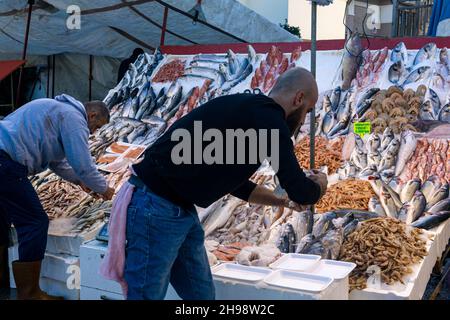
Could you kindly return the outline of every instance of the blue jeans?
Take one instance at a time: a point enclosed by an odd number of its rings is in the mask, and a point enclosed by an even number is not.
[[[216,296],[210,268],[204,245],[204,233],[195,209],[186,210],[154,194],[147,187],[141,188],[136,187],[127,212],[126,236],[127,240],[125,270],[125,279],[128,284],[128,299],[133,300],[163,300],[170,282],[180,297],[185,300],[213,300]]]
[[[3,215],[0,219],[1,224],[0,229],[1,234],[0,237],[3,243],[7,237],[7,233],[11,223],[13,223],[18,235],[19,249],[19,261],[26,262],[43,260],[47,243],[47,235],[49,223],[48,217],[41,204],[37,194],[27,177],[27,168],[11,159],[0,151],[0,215]]]

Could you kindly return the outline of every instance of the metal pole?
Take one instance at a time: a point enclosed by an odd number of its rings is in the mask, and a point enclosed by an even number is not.
[[[398,8],[398,4],[397,0],[394,0],[392,1],[393,5],[392,18],[392,22],[391,37],[397,37],[398,27],[398,14],[397,10]]]
[[[160,43],[160,46],[163,46],[165,41],[165,36],[167,24],[168,11],[168,7],[165,6],[164,9],[163,23],[162,27]]]
[[[47,90],[46,94],[47,98],[49,98],[50,90],[50,69],[51,67],[50,62],[51,64],[50,56],[47,56]]]
[[[33,0],[28,0],[28,5],[29,3],[27,22],[26,28],[24,45],[22,57],[22,60],[25,60],[26,58],[28,42],[29,33],[31,20],[32,11],[32,7],[35,1]],[[23,74],[23,64],[20,69],[18,86],[16,100],[16,104],[17,108],[20,104],[21,96],[21,90]]]
[[[315,78],[316,76],[316,43],[317,21],[317,3],[314,1],[312,1],[311,22],[311,72]],[[315,106],[310,113],[310,169],[314,169],[315,165]]]
[[[55,75],[56,67],[55,60],[56,62],[55,55],[52,55],[52,98],[56,97],[55,96]]]
[[[93,100],[92,99],[92,89],[93,71],[93,57],[91,54],[89,57],[89,101]]]

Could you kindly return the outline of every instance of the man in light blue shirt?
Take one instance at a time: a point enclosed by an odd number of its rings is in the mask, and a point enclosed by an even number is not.
[[[19,260],[13,262],[13,271],[19,299],[54,299],[39,289],[39,279],[41,263],[45,253],[49,221],[36,192],[27,177],[41,172],[49,168],[62,178],[99,194],[106,199],[111,199],[114,192],[108,185],[105,179],[98,171],[89,151],[88,140],[90,134],[109,122],[109,112],[104,102],[94,101],[83,104],[68,95],[62,95],[52,99],[40,99],[30,102],[0,121],[0,209],[1,221],[14,224],[18,235],[19,245]],[[4,247],[7,236],[4,226],[0,228],[0,246]]]

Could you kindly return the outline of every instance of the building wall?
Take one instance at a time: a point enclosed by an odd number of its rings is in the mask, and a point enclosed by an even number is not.
[[[287,18],[288,20],[288,4],[289,0],[239,0],[242,4],[268,19],[270,21],[278,25],[280,23],[284,23]]]
[[[346,0],[334,0],[333,4],[323,7],[318,5],[317,16],[317,40],[334,39],[343,39],[345,36],[345,27],[343,23],[343,16],[344,18]],[[289,24],[300,27],[301,34],[303,39],[311,39],[311,2],[304,0],[289,0],[289,16],[288,20]]]
[[[392,15],[393,7],[390,0],[369,0],[369,12],[363,28],[363,23],[367,9],[367,3],[363,0],[352,1],[348,8],[347,17],[347,24],[351,30],[361,33],[365,31],[367,35],[381,37],[388,37],[391,35],[392,25]],[[373,24],[370,22],[378,22],[378,24]]]

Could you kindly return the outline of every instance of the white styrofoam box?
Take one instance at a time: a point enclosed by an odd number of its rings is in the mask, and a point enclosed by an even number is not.
[[[41,277],[45,277],[51,279],[63,282],[66,282],[70,276],[75,274],[79,277],[80,272],[79,267],[79,258],[77,257],[65,254],[58,254],[46,253],[44,259],[42,263],[41,273]]]
[[[70,286],[65,282],[47,278],[42,276],[40,279],[40,285],[41,289],[48,294],[57,296],[61,296],[68,300],[80,300],[80,288],[75,286]]]
[[[95,240],[93,240],[81,246],[80,251],[81,284],[82,287],[93,289],[103,292],[119,295],[122,295],[122,291],[121,287],[117,282],[103,278],[99,273],[100,265],[107,251],[107,243]],[[170,284],[165,297],[166,300],[180,300],[181,298],[177,294],[173,287]],[[82,294],[82,300],[85,295]]]
[[[318,293],[322,292],[333,282],[332,278],[306,273],[299,272],[286,270],[277,270],[272,273],[263,280],[269,285],[278,287],[298,290]]]
[[[96,289],[84,286],[81,286],[80,293],[80,300],[124,300],[124,296],[122,294],[114,293],[98,289]]]
[[[85,244],[80,247],[80,257],[81,279],[81,285],[83,286],[119,294],[122,294],[121,286],[116,282],[111,280],[107,280],[99,274],[100,266],[107,251],[107,243],[95,240],[93,240]]]
[[[219,277],[255,283],[261,281],[268,275],[272,272],[269,268],[247,266],[231,263],[224,263],[220,264],[212,269],[212,273],[215,277]]]
[[[55,254],[45,253],[44,259],[41,266],[41,277],[43,277],[54,280],[66,283],[70,276],[73,275],[79,277],[79,259],[78,257],[62,254]],[[12,268],[12,262],[19,259],[18,252],[18,243],[12,247],[10,247],[8,252],[9,258],[10,286],[12,288],[16,288]],[[77,280],[79,283],[79,279]]]

